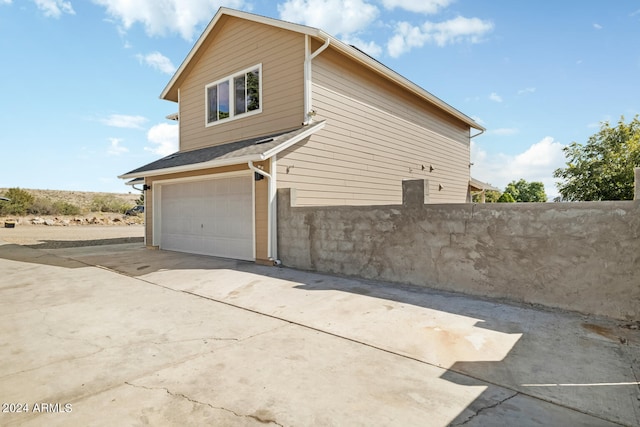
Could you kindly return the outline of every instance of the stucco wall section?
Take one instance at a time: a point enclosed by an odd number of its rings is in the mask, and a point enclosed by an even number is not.
[[[404,188],[414,193],[401,205],[379,206],[291,207],[291,189],[279,190],[278,211],[278,234],[279,256],[284,265],[304,269],[403,283],[565,309],[622,319],[640,319],[640,201],[615,202],[484,204],[422,204],[420,195],[424,193],[424,180],[405,182]]]

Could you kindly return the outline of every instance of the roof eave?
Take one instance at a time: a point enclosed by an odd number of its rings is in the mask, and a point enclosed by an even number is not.
[[[246,163],[250,161],[259,161],[263,160],[260,154],[253,154],[246,156],[229,158],[227,159],[217,159],[205,162],[152,170],[140,172],[131,172],[117,177],[120,179],[143,178],[147,177],[170,174],[200,170]]]
[[[471,177],[469,181],[469,185],[472,186],[478,190],[476,191],[496,191],[500,192],[501,190],[500,189],[489,184]]]
[[[311,135],[320,130],[324,128],[326,124],[325,120],[318,122],[310,126],[304,131],[287,141],[261,154],[261,160],[265,160],[276,155],[301,141]]]

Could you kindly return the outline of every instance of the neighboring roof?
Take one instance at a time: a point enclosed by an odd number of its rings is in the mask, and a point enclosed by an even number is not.
[[[220,145],[182,152],[177,152],[119,176],[122,179],[139,178],[164,174],[203,169],[245,163],[252,161],[263,161],[301,141],[324,127],[326,121],[318,121],[296,129],[269,135],[242,140]]]
[[[208,25],[174,75],[160,95],[160,99],[176,100],[169,97],[175,85],[211,32],[220,19],[224,16],[230,16],[255,22],[307,35],[330,42],[330,46],[347,56],[369,68],[457,118],[473,128],[483,132],[487,130],[466,115],[386,66],[360,50],[337,39],[319,29],[275,19],[227,8],[221,7]]]
[[[476,179],[472,178],[471,177],[469,184],[471,191],[483,191],[487,190],[494,191],[498,191],[500,192],[501,190],[487,183],[485,183]]]

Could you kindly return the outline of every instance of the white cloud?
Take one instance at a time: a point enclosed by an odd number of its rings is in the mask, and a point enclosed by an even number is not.
[[[342,37],[342,41],[351,45],[355,46],[369,55],[374,57],[378,57],[382,55],[382,49],[379,45],[372,41],[370,42],[366,42],[362,40],[357,37],[352,36]]]
[[[593,27],[597,30],[601,30],[603,28],[602,25],[595,23],[594,22]]]
[[[209,21],[219,7],[223,5],[232,8],[241,9],[245,4],[245,0],[229,0],[223,1],[205,0],[91,0],[96,4],[104,7],[109,15],[126,30],[138,23],[143,25],[148,35],[153,36],[160,36],[169,33],[177,33],[186,40],[191,41],[198,26]]]
[[[37,7],[43,12],[45,16],[49,17],[58,18],[64,13],[74,15],[75,13],[70,1],[56,0],[34,0]],[[11,3],[10,1],[7,3]]]
[[[423,46],[428,43],[431,43],[441,47],[451,44],[467,42],[468,43],[478,43],[482,41],[482,37],[493,29],[493,23],[476,18],[467,18],[459,16],[450,20],[436,23],[428,21],[418,27],[414,26],[407,22],[401,22],[396,25],[395,33],[389,41],[387,47],[389,54],[393,57],[398,57],[414,48],[418,48]]]
[[[155,145],[152,147],[145,147],[145,150],[163,156],[171,154],[179,150],[178,134],[179,125],[168,124],[166,123],[162,123],[152,127],[147,134],[147,140]]]
[[[123,140],[119,138],[109,138],[110,142],[110,145],[108,149],[108,154],[112,156],[116,156],[120,155],[129,151],[129,149],[120,145],[121,144]]]
[[[379,15],[379,9],[374,5],[364,0],[288,0],[277,6],[281,19],[302,24],[313,27],[322,29],[335,36],[346,36],[366,29]]]
[[[112,114],[106,118],[99,120],[104,124],[108,126],[120,128],[138,129],[142,129],[142,127],[147,121],[146,117],[140,116],[136,116],[116,114]]]
[[[429,14],[435,14],[441,9],[448,7],[455,0],[382,0],[384,7],[388,9],[400,8],[411,12]]]
[[[520,131],[516,128],[498,128],[496,129],[492,130],[488,133],[495,135],[502,136],[508,136],[513,135],[518,133]]]
[[[533,93],[537,90],[536,89],[535,87],[528,87],[517,91],[518,96],[519,95],[524,95],[528,94]]]
[[[481,125],[484,125],[485,123],[485,121],[481,118],[477,116],[471,116],[472,119],[477,123]]]
[[[503,100],[501,96],[494,92],[493,92],[489,95],[489,99],[492,101],[500,103],[504,101]]]
[[[471,149],[471,160],[474,164],[471,173],[474,178],[491,184],[503,190],[509,182],[522,179],[544,183],[545,191],[550,200],[559,195],[555,184],[557,180],[553,177],[553,173],[557,168],[564,167],[566,162],[562,149],[564,145],[548,136],[533,144],[525,151],[516,155],[509,155],[502,153],[491,155],[486,151],[480,148],[476,142],[472,140]]]
[[[162,72],[168,74],[172,74],[176,72],[176,68],[173,64],[170,59],[158,52],[153,52],[146,55],[137,54],[136,56],[140,62],[145,64]]]
[[[12,0],[0,0],[0,4],[12,4]]]

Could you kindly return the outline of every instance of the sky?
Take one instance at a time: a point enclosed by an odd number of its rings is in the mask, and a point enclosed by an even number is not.
[[[471,140],[472,177],[503,189],[511,180],[542,181],[550,198],[558,195],[552,171],[567,164],[561,148],[573,142],[586,143],[604,122],[617,123],[623,115],[627,122],[640,112],[640,0],[564,0],[560,1],[508,0],[75,0],[0,0],[0,187],[115,192],[132,191],[117,176],[178,150],[177,124],[165,118],[178,110],[176,104],[158,97],[220,5],[319,28],[346,42],[357,46],[392,69],[477,121],[488,130]]]

